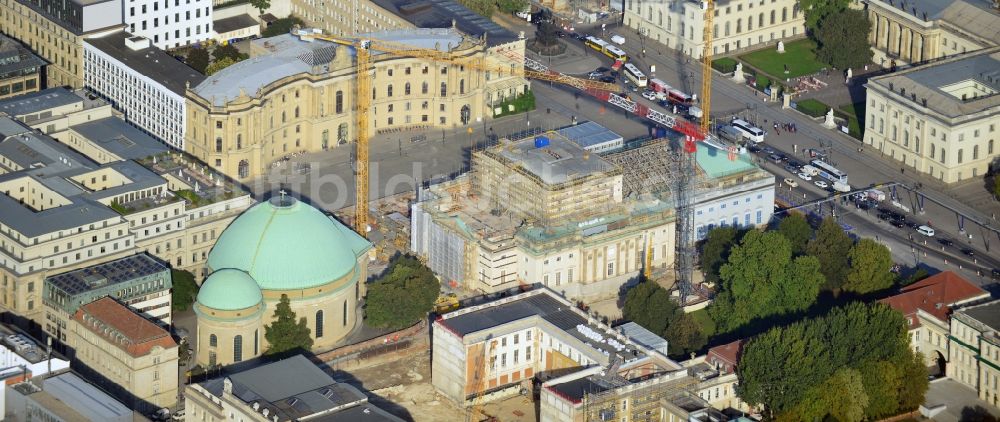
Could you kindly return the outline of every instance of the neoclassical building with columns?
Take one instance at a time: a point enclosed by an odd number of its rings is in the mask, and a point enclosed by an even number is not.
[[[301,201],[282,195],[251,207],[231,223],[222,234],[207,258],[211,273],[201,286],[194,308],[197,318],[197,341],[196,362],[204,366],[228,365],[257,358],[267,350],[266,326],[271,324],[276,307],[283,295],[288,297],[292,311],[308,325],[314,349],[329,348],[347,336],[358,322],[356,310],[359,301],[365,294],[364,284],[367,278],[367,264],[371,243],[330,216]]]
[[[875,54],[873,58],[874,62],[887,67],[894,61],[898,65],[917,63],[1000,45],[1000,13],[993,2],[984,0],[960,0],[949,2],[930,0],[863,0],[864,5],[872,24],[869,39]]]

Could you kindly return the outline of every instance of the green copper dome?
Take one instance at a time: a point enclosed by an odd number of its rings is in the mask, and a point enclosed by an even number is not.
[[[259,304],[263,299],[261,290],[255,281],[246,273],[240,270],[232,269],[221,269],[211,274],[203,283],[197,296],[197,302],[206,307],[219,310],[236,310],[248,308]]]
[[[252,207],[239,216],[226,228],[209,254],[208,265],[211,270],[238,269],[247,272],[263,290],[291,290],[308,288],[328,283],[349,274],[357,264],[357,258],[367,252],[371,246],[368,241],[342,224],[313,207],[289,197],[280,198],[276,197]]]

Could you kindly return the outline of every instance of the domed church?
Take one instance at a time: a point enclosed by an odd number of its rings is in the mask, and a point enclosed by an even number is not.
[[[293,198],[282,195],[251,207],[238,217],[225,229],[209,254],[207,264],[210,273],[201,286],[194,308],[197,318],[197,363],[204,366],[227,365],[259,357],[267,348],[264,327],[270,324],[276,306],[282,295],[287,295],[297,318],[305,318],[314,342],[313,349],[330,347],[346,336],[357,323],[356,305],[364,293],[364,283],[367,277],[366,264],[372,245],[367,240],[336,220],[317,209]]]

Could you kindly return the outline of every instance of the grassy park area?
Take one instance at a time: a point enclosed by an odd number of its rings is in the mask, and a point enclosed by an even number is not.
[[[785,53],[781,54],[772,46],[740,56],[743,61],[760,70],[780,80],[813,74],[828,66],[816,59],[816,43],[809,39],[802,39],[785,44]],[[784,73],[786,64],[790,73]]]

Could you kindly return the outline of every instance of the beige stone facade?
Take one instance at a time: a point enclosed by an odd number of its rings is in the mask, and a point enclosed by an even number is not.
[[[804,35],[804,15],[795,0],[754,0],[746,2],[716,2],[713,24],[713,55],[718,56],[775,43],[780,40]],[[648,42],[657,42],[696,59],[702,56],[704,41],[704,12],[701,1],[654,1],[626,0],[623,20],[626,26],[637,32]],[[640,43],[634,32],[630,32],[628,41],[632,47]]]
[[[997,69],[1000,65],[1000,48],[991,48],[895,73],[870,79],[867,85],[865,144],[883,153],[886,157],[896,160],[901,167],[931,176],[946,183],[952,183],[985,176],[994,158],[999,154],[1000,129],[1000,79],[984,77],[979,69]]]
[[[104,379],[97,383],[125,402],[129,407],[144,411],[150,411],[165,407],[171,407],[177,402],[178,390],[178,347],[168,332],[129,310],[126,306],[106,297],[82,307],[68,324],[67,345],[73,349],[74,359],[87,366],[88,370],[98,373]]]
[[[970,52],[1000,44],[1000,39],[995,29],[1000,23],[1000,15],[989,11],[989,3],[975,0],[962,0],[953,2],[942,8],[934,4],[925,4],[921,1],[911,3],[892,1],[872,0],[863,2],[872,25],[869,40],[875,54],[872,61],[887,67],[894,61],[899,65],[924,62],[948,56]]]
[[[107,25],[102,22],[87,22],[86,27],[76,28],[18,0],[1,0],[0,5],[0,32],[19,40],[44,59],[49,62],[46,71],[47,80],[46,85],[50,87],[65,86],[76,88],[83,88],[83,39],[90,36],[99,36],[121,28],[121,6],[112,2],[99,2],[85,8],[89,8],[87,17],[89,21],[92,13],[105,14]],[[115,6],[117,6],[117,23],[113,18],[115,14]],[[82,15],[76,18],[83,21]],[[76,9],[81,14],[83,9]]]
[[[265,326],[270,325],[274,318],[274,310],[283,295],[288,295],[291,308],[298,318],[305,318],[314,342],[313,350],[329,349],[345,337],[354,327],[357,322],[357,304],[363,295],[358,280],[367,280],[367,255],[359,260],[355,271],[342,278],[320,286],[306,289],[286,290],[262,290],[264,298],[262,304],[238,310],[223,310],[213,309],[200,303],[195,303],[195,312],[198,317],[196,362],[204,366],[220,365],[225,366],[259,357],[267,350],[268,344],[265,335]]]
[[[188,91],[187,151],[219,171],[239,180],[248,180],[263,175],[272,164],[293,153],[321,151],[356,141],[355,94],[355,66],[346,47],[328,47],[336,52],[331,62],[255,86],[232,86],[233,97],[219,98],[225,84],[235,84],[252,74],[267,72],[274,64],[266,58],[287,47],[313,51],[313,46],[305,47],[292,34],[254,42],[254,57],[262,57],[259,65],[253,65],[253,57],[247,65],[228,68]],[[437,63],[415,58],[397,57],[376,54],[373,58],[372,93],[369,127],[372,135],[386,131],[433,127],[448,128],[468,126],[486,117],[490,94],[498,100],[522,93],[527,87],[523,79],[506,76],[501,78],[463,66]],[[458,57],[477,58],[485,54],[485,46],[466,37],[454,51]],[[440,46],[458,39],[453,31],[444,30]],[[428,37],[437,37],[443,30],[415,30]],[[318,44],[333,44],[322,41],[314,41]],[[519,44],[523,52],[523,40]]]
[[[1000,344],[1000,327],[996,318],[1000,311],[1000,302],[995,301],[987,304],[962,309],[953,314],[949,339],[950,357],[947,374],[951,378],[977,391],[979,398],[994,406],[1000,407]]]
[[[321,29],[330,34],[341,36],[382,31],[390,29],[409,29],[415,27],[402,18],[371,1],[365,0],[341,0],[333,1],[311,0],[292,0],[290,5],[292,14],[303,19],[306,25]]]

